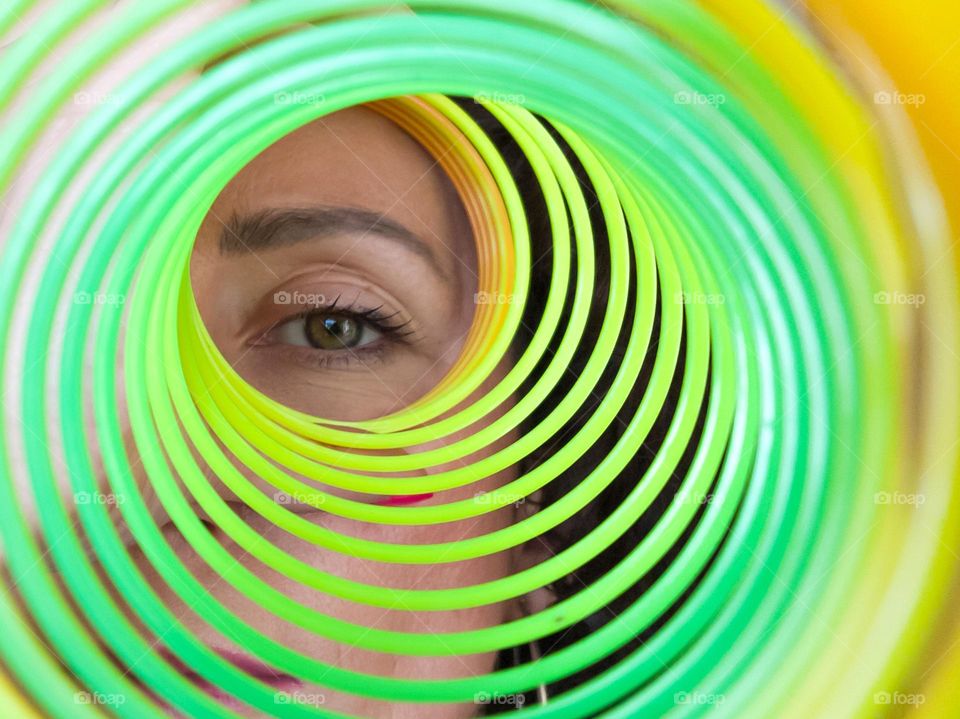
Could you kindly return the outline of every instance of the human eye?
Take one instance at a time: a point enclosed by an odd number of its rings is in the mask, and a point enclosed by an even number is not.
[[[410,321],[402,319],[400,311],[391,311],[382,305],[368,307],[357,301],[342,305],[339,295],[333,302],[305,308],[277,322],[260,337],[256,344],[261,347],[271,347],[281,350],[286,349],[300,359],[305,359],[318,366],[343,368],[385,359],[389,352],[399,345],[408,344],[413,333],[409,328]]]

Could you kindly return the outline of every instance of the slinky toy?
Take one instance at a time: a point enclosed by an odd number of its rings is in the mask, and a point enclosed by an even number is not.
[[[922,155],[885,135],[876,113],[899,108],[839,68],[808,31],[761,3],[618,2],[417,0],[400,12],[377,0],[263,0],[218,16],[139,68],[63,140],[16,206],[6,207],[0,271],[0,357],[8,400],[0,446],[0,546],[11,582],[1,583],[3,695],[22,715],[95,716],[103,708],[74,702],[77,690],[124,695],[109,711],[132,718],[165,716],[146,686],[192,717],[235,715],[192,684],[131,626],[113,597],[115,592],[190,670],[261,712],[283,717],[341,716],[322,707],[283,703],[180,626],[130,559],[106,505],[70,502],[57,483],[68,476],[71,495],[97,493],[95,445],[124,521],[155,571],[183,599],[205,591],[166,544],[140,495],[121,436],[121,411],[129,420],[144,469],[163,507],[195,551],[239,593],[307,633],[374,651],[434,657],[494,651],[536,640],[585,620],[638,582],[689,532],[668,570],[627,610],[574,645],[487,675],[421,682],[357,673],[310,659],[264,636],[215,601],[195,611],[277,670],[336,690],[390,701],[471,702],[480,694],[514,696],[589,668],[662,619],[651,639],[581,686],[518,710],[532,717],[773,716],[873,716],[910,687],[918,693],[955,568],[939,556],[955,538],[957,289],[941,204],[920,187],[928,181]],[[229,178],[273,142],[317,117],[361,103],[392,119],[437,157],[463,199],[477,240],[482,292],[512,300],[479,305],[465,350],[441,385],[397,414],[352,424],[294,412],[248,386],[221,356],[201,321],[186,268],[199,224]],[[124,4],[79,0],[37,16],[0,57],[0,190],[12,187],[58,110],[131,44],[192,3],[180,0]],[[659,455],[620,505],[583,539],[535,568],[486,583],[443,590],[392,590],[313,569],[261,538],[229,509],[193,453],[245,504],[300,540],[354,559],[416,564],[460,561],[516,547],[581,512],[640,450],[678,373],[682,390]],[[656,527],[590,588],[535,614],[502,625],[444,635],[402,633],[345,622],[303,607],[236,563],[204,527],[192,503],[254,558],[314,590],[373,607],[414,611],[456,610],[512,599],[561,578],[610,547],[652,503],[691,447],[690,471]],[[440,524],[502,509],[556,480],[610,426],[645,366],[651,373],[644,398],[609,455],[558,502],[498,532],[442,545],[394,545],[345,536],[306,521],[251,485],[230,456],[281,491],[349,519],[386,524]],[[547,206],[554,249],[546,308],[524,354],[497,386],[463,407],[503,356],[518,329],[531,278],[530,232],[522,198],[497,148],[453,97],[476,98],[515,139],[536,173]],[[551,459],[488,497],[399,509],[323,493],[297,476],[364,493],[441,494],[511,466],[588,408],[590,417]],[[461,460],[520,426],[550,393],[575,353],[590,356],[573,389],[531,432],[474,464],[397,481],[376,473],[417,470]],[[588,203],[557,137],[573,150],[595,189],[605,224],[610,283],[598,342],[581,343],[598,267]],[[390,453],[465,428],[518,393],[558,332],[561,348],[505,415],[474,434],[428,453]],[[601,402],[589,401],[629,317],[629,342]],[[32,82],[50,49],[78,37],[67,62]],[[0,31],[12,29],[33,4],[20,0],[0,8]],[[186,77],[180,90],[152,106],[147,101]],[[106,25],[85,35],[84,23],[99,13]],[[750,44],[766,26],[779,42]],[[277,93],[318,100],[278,104]],[[114,376],[122,359],[124,397]],[[92,410],[96,435],[82,430]],[[82,193],[69,190],[85,171]]]

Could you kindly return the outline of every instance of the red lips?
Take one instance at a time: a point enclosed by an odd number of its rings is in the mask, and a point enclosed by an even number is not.
[[[392,496],[385,500],[377,502],[378,505],[387,506],[404,506],[424,501],[434,496],[433,492],[425,494]]]

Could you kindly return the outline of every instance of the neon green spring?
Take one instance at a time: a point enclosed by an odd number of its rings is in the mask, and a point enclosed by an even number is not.
[[[8,573],[0,596],[2,691],[24,716],[99,716],[103,706],[76,700],[78,690],[121,698],[108,711],[133,718],[166,716],[163,701],[189,716],[237,716],[156,650],[160,642],[196,675],[259,712],[279,717],[346,716],[331,709],[286,701],[206,646],[178,620],[132,560],[107,505],[73,501],[101,491],[99,461],[123,521],[154,571],[187,604],[207,590],[169,546],[144,500],[121,435],[128,423],[151,488],[194,552],[237,594],[306,633],[361,649],[400,655],[455,657],[524,645],[574,626],[613,603],[679,547],[663,574],[626,609],[578,642],[532,661],[478,676],[418,681],[351,671],[310,658],[266,636],[216,600],[193,607],[204,621],[277,670],[316,685],[390,702],[476,703],[478,696],[516,696],[589,669],[653,626],[651,637],[589,680],[520,711],[531,717],[780,716],[874,716],[877,695],[913,677],[952,570],[939,561],[955,499],[957,296],[952,264],[945,259],[921,277],[911,251],[948,258],[949,235],[902,200],[913,188],[892,173],[873,112],[798,27],[775,55],[752,50],[738,34],[735,18],[768,18],[781,29],[789,22],[752,0],[722,14],[685,0],[594,4],[569,0],[422,0],[397,13],[383,0],[263,0],[220,14],[141,67],[68,134],[1,225],[0,348],[6,403],[0,447],[0,552]],[[489,209],[482,253],[485,288],[515,301],[477,312],[471,349],[438,389],[395,414],[363,422],[338,422],[293,411],[250,387],[221,355],[200,318],[187,270],[198,228],[223,186],[259,153],[295,129],[333,111],[391,98],[416,98],[418,111],[467,138],[481,160],[461,178]],[[11,192],[61,107],[132,43],[194,3],[178,0],[123,4],[78,0],[41,15],[0,56],[0,188]],[[483,583],[446,589],[390,589],[315,569],[260,536],[218,495],[217,482],[280,530],[349,560],[428,565],[480,558],[532,541],[586,510],[641,450],[677,376],[683,378],[666,439],[619,506],[580,540],[534,568]],[[382,610],[454,611],[513,599],[557,581],[612,547],[655,502],[688,451],[689,471],[657,525],[586,590],[521,619],[454,634],[404,633],[342,620],[305,607],[241,564],[208,532],[195,507],[256,561],[311,590]],[[444,524],[507,508],[561,478],[616,420],[645,367],[651,373],[646,393],[609,454],[558,501],[501,531],[439,544],[394,544],[347,536],[304,519],[253,486],[231,458],[277,489],[350,520],[391,525]],[[479,101],[507,129],[536,173],[549,213],[554,251],[546,307],[527,347],[498,385],[463,407],[509,350],[530,293],[530,235],[523,200],[499,151],[453,98],[520,98],[520,102]],[[363,493],[398,493],[388,472],[419,470],[462,460],[528,422],[565,373],[574,353],[589,356],[571,391],[519,440],[475,462],[406,479],[403,493],[442,493],[515,465],[585,410],[590,418],[546,461],[487,497],[408,507],[379,506],[318,490],[309,480]],[[605,225],[609,267],[599,268],[587,201],[557,137],[572,149],[595,189]],[[517,402],[485,428],[429,452],[389,452],[460,432],[515,396]],[[611,277],[597,342],[582,343],[599,269]],[[628,339],[608,391],[590,401],[629,321]],[[78,37],[66,63],[33,82],[51,49]],[[0,31],[9,31],[34,3],[21,0],[0,8]],[[525,395],[517,396],[557,334],[560,347]],[[276,104],[277,92],[324,98],[320,103]],[[83,31],[93,17],[105,18],[96,33]]]

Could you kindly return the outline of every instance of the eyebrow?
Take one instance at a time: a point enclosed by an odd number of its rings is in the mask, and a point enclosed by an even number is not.
[[[430,246],[418,235],[402,224],[380,213],[366,209],[343,206],[316,206],[301,208],[272,208],[244,215],[233,213],[223,225],[219,246],[221,255],[234,255],[285,248],[309,241],[322,239],[339,234],[373,234],[397,242],[424,259],[445,279],[449,279],[449,275]]]

